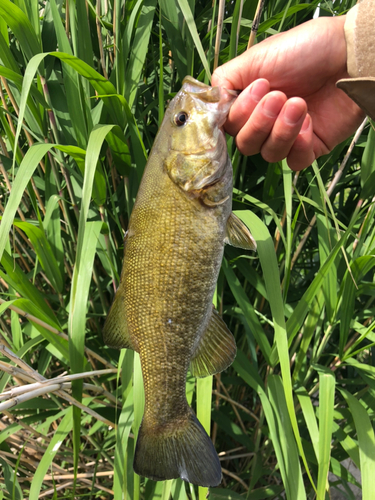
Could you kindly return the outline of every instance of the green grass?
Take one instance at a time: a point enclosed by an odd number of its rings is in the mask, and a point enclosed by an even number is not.
[[[134,475],[132,468],[135,440],[143,409],[143,390],[139,359],[132,351],[114,351],[103,344],[101,330],[120,277],[124,235],[145,164],[166,105],[187,73],[208,83],[213,70],[219,5],[201,1],[139,0],[100,3],[56,0],[0,0],[0,155],[0,371],[0,499],[13,500],[47,498],[202,500],[208,491],[177,480],[157,483]],[[327,499],[334,488],[357,482],[341,463],[349,457],[362,472],[362,499],[371,500],[375,452],[374,272],[375,230],[373,212],[375,135],[368,123],[358,136],[349,158],[345,158],[351,138],[297,176],[283,162],[269,165],[259,156],[243,158],[228,141],[235,173],[233,210],[249,225],[259,245],[256,255],[227,247],[214,301],[237,340],[238,354],[233,366],[211,380],[187,378],[187,396],[212,437],[223,467],[223,486],[210,490],[210,499]],[[246,49],[257,1],[237,1],[224,4],[224,21],[220,39],[219,65]],[[279,1],[266,3],[259,29],[257,41],[311,19],[318,2]],[[355,2],[321,4],[320,15],[340,15]]]

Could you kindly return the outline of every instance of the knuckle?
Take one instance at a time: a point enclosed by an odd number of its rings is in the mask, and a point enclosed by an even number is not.
[[[265,126],[263,122],[257,121],[254,120],[252,124],[252,135],[256,137],[262,137],[266,138],[268,136],[269,132],[269,130],[265,128]]]
[[[272,139],[275,144],[275,148],[279,147],[280,144],[292,144],[292,143],[295,139],[298,132],[294,131],[295,130],[288,129],[285,127],[281,128],[278,128],[273,130],[272,135]]]

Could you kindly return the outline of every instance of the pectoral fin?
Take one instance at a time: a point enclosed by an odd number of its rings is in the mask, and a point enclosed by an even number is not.
[[[104,325],[103,332],[103,337],[105,344],[111,347],[120,349],[122,348],[126,348],[134,350],[138,352],[138,348],[135,346],[130,337],[126,320],[124,313],[124,308],[121,294],[117,292],[113,303],[111,307]]]
[[[227,244],[240,248],[255,251],[257,247],[256,243],[249,230],[245,224],[232,212],[229,217],[227,222],[226,229],[226,235],[224,241]]]
[[[234,337],[227,327],[223,320],[219,315],[217,311],[213,308],[211,317],[208,326],[201,339],[191,360],[191,371],[193,376],[198,377],[203,377],[215,374],[220,372],[227,368],[234,360],[236,353],[236,346]]]

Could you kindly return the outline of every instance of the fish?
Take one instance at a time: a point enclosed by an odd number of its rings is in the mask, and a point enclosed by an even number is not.
[[[222,474],[219,459],[211,440],[186,400],[186,380],[188,368],[195,377],[204,377],[223,371],[233,362],[236,354],[236,345],[234,337],[212,304],[225,243],[255,251],[256,244],[249,230],[239,218],[232,213],[232,167],[228,154],[223,124],[238,93],[223,88],[211,87],[187,75],[183,81],[181,89],[170,102],[150,153],[131,215],[124,241],[124,256],[120,282],[103,329],[104,342],[110,347],[132,349],[139,353],[145,393],[145,407],[135,449],[133,468],[137,474],[157,481],[178,478],[199,486],[213,487],[221,484]]]

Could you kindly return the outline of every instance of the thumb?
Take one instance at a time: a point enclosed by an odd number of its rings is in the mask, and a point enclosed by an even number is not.
[[[261,66],[257,45],[239,56],[219,67],[215,70],[212,76],[212,86],[217,86],[224,87],[228,89],[242,90],[248,86],[253,81],[261,77]]]

